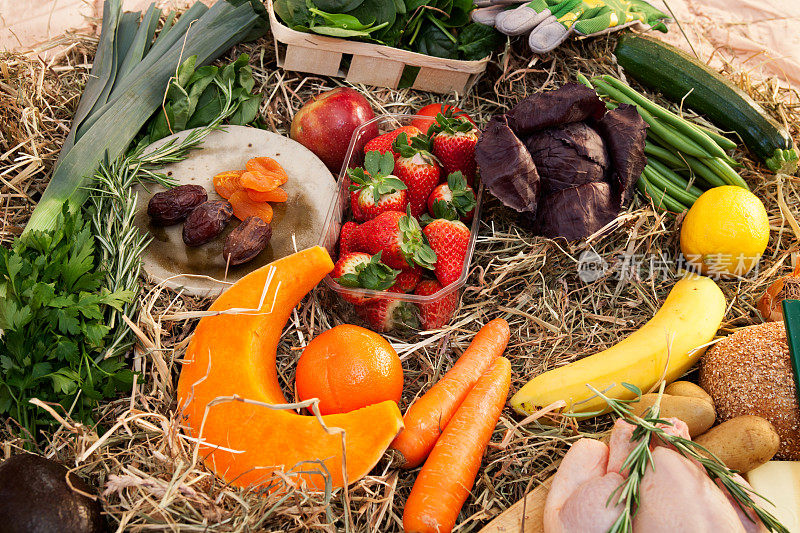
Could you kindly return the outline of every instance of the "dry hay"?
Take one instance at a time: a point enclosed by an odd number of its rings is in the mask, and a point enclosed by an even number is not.
[[[266,496],[227,486],[202,466],[193,443],[180,435],[175,422],[175,387],[180,360],[198,313],[207,303],[143,282],[143,310],[137,321],[140,341],[132,362],[142,376],[129,396],[98,407],[99,427],[75,426],[67,419],[38,446],[39,451],[69,464],[103,490],[103,504],[111,522],[121,530],[222,531],[401,530],[402,509],[416,474],[392,468],[388,455],[371,474],[345,491],[310,493],[290,488],[281,495]],[[612,345],[646,322],[660,305],[677,275],[679,219],[654,212],[638,195],[632,206],[620,216],[622,227],[608,235],[569,245],[534,237],[522,221],[491,199],[486,199],[472,273],[453,324],[443,331],[391,338],[404,360],[405,376],[404,407],[448,369],[483,323],[504,316],[511,324],[512,338],[507,354],[513,364],[513,391],[537,374]],[[5,210],[4,239],[18,232],[43,186],[74,107],[89,62],[83,51],[92,45],[79,39],[63,60],[54,66],[12,55],[0,56],[0,135],[0,173]],[[576,424],[560,416],[524,423],[507,408],[501,418],[470,497],[462,511],[457,531],[474,531],[553,473],[568,444],[582,435],[595,435],[608,428],[609,417]],[[513,105],[521,96],[573,80],[576,73],[612,72],[612,39],[564,44],[555,54],[533,59],[521,48],[508,49],[494,61],[476,89],[456,103],[481,122]],[[768,283],[791,268],[797,247],[796,236],[783,212],[798,213],[797,179],[775,176],[741,153],[745,167],[742,174],[766,205],[773,230],[769,246],[756,278],[722,283],[729,305],[723,333],[759,320],[754,305]],[[263,113],[266,128],[286,134],[293,115],[310,95],[344,83],[340,80],[276,70],[270,38],[229,53],[250,52],[258,89],[264,94]],[[324,311],[331,296],[319,289],[296,310],[279,348],[278,373],[286,391],[291,391],[294,366],[302,348],[312,336],[342,320],[341,315]],[[653,254],[666,256],[665,270],[650,278],[641,272],[621,277],[617,268],[589,284],[579,279],[577,265],[582,252],[593,250],[609,263],[626,254]],[[732,72],[732,77],[797,132],[800,116],[798,95]],[[409,112],[441,97],[419,92],[369,88],[365,92],[378,112]],[[5,456],[24,444],[9,435],[10,424],[2,431]]]

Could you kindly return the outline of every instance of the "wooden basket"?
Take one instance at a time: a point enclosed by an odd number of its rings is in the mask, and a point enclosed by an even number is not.
[[[489,57],[476,61],[465,61],[435,57],[381,45],[340,39],[292,30],[278,21],[273,8],[273,0],[266,1],[275,43],[278,66],[288,70],[330,76],[343,77],[350,82],[386,87],[396,89],[406,68],[419,67],[419,71],[411,87],[415,89],[439,93],[466,93],[486,69]]]

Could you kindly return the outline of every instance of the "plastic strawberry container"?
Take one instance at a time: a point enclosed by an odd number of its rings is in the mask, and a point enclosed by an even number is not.
[[[338,256],[338,240],[341,228],[344,223],[353,219],[350,207],[349,178],[346,170],[363,165],[364,153],[359,147],[373,137],[369,131],[373,124],[378,126],[378,135],[389,132],[400,127],[410,125],[414,119],[430,119],[431,117],[401,114],[388,114],[379,116],[363,124],[354,131],[342,168],[338,177],[337,191],[328,212],[320,243],[331,255],[335,261]],[[347,315],[347,319],[365,326],[370,327],[355,314],[353,305],[340,296],[349,295],[365,297],[372,299],[387,299],[410,303],[416,306],[420,304],[434,304],[456,291],[460,295],[469,274],[479,227],[483,192],[483,185],[476,183],[475,191],[476,197],[476,206],[473,218],[469,226],[471,235],[463,267],[457,281],[428,296],[349,288],[339,284],[329,275],[324,278],[324,285],[337,295],[334,300],[336,306]]]

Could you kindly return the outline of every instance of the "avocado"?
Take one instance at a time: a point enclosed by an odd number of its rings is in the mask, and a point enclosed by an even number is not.
[[[83,493],[92,494],[96,491],[76,475],[60,464],[34,454],[23,453],[12,456],[0,464],[0,533],[100,533],[106,530],[100,503],[71,489],[67,481],[67,475],[72,486]]]

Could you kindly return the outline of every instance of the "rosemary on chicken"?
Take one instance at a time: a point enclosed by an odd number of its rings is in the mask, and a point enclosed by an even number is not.
[[[617,497],[616,502],[623,504],[623,511],[611,527],[608,533],[633,533],[633,521],[639,502],[639,487],[647,470],[655,468],[651,450],[649,444],[653,436],[666,444],[672,445],[682,456],[695,460],[703,467],[710,478],[719,482],[743,511],[752,510],[770,532],[789,533],[787,528],[783,525],[770,513],[758,505],[752,498],[755,492],[736,481],[733,471],[729,469],[712,453],[700,444],[680,436],[670,434],[657,424],[672,426],[670,422],[660,418],[660,404],[665,384],[662,381],[657,401],[640,417],[635,415],[628,404],[638,401],[643,393],[636,385],[625,383],[621,384],[636,395],[635,399],[627,400],[611,398],[590,385],[587,385],[593,392],[605,401],[613,412],[627,422],[635,426],[631,439],[636,444],[624,461],[620,471],[628,470],[628,475],[624,482],[611,494],[605,505],[610,506],[615,505],[612,500]]]

